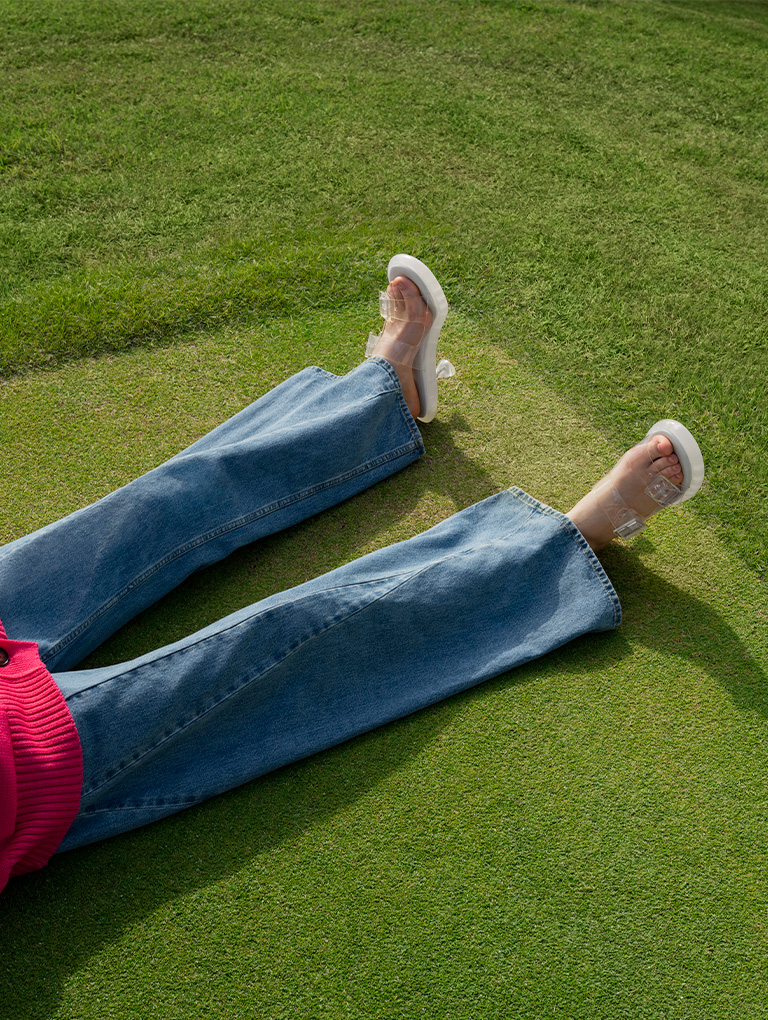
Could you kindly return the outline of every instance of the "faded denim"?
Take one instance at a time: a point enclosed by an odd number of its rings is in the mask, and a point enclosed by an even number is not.
[[[35,641],[69,704],[82,743],[85,773],[80,813],[59,849],[69,849],[140,826],[438,701],[543,654],[580,635],[617,627],[621,617],[619,599],[598,560],[570,519],[514,488],[486,499],[410,540],[374,552],[324,575],[238,611],[191,636],[129,662],[85,671],[74,667],[104,639],[191,574],[245,544],[292,525],[351,496],[420,457],[424,446],[391,367],[373,358],[341,378],[312,367],[296,375],[166,463],[100,501],[0,550],[0,616],[13,639]]]

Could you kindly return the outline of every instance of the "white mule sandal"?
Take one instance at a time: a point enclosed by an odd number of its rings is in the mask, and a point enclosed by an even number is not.
[[[422,340],[412,364],[414,379],[420,402],[420,413],[417,420],[425,423],[430,422],[435,416],[438,404],[437,379],[455,376],[454,366],[445,359],[437,362],[437,342],[448,311],[448,304],[443,291],[435,276],[424,263],[411,255],[399,254],[392,257],[388,265],[388,278],[390,282],[401,276],[406,277],[415,283],[432,316],[432,323],[427,334]],[[396,310],[396,303],[383,291],[379,297],[380,312],[385,319],[401,319],[403,315]],[[365,356],[372,356],[379,336],[370,334]]]
[[[703,457],[697,442],[689,430],[678,421],[671,419],[662,419],[648,430],[644,442],[658,435],[665,435],[671,442],[683,473],[682,485],[678,486],[661,474],[654,472],[652,458],[649,454],[648,465],[642,470],[647,481],[645,492],[662,508],[677,505],[691,498],[701,487],[705,472]],[[610,519],[616,535],[625,539],[634,536],[645,528],[646,518],[628,505],[614,487],[604,498],[602,509]],[[612,489],[609,474],[605,480],[608,489]]]

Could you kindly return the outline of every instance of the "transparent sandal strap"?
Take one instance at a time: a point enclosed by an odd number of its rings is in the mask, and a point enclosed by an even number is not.
[[[407,306],[404,301],[400,301],[383,291],[379,291],[379,310],[382,317],[388,321],[418,322],[423,323],[426,319],[427,312],[426,308],[416,319],[406,313]]]
[[[615,534],[622,538],[628,538],[637,534],[645,528],[647,519],[629,506],[617,490],[613,488],[610,496],[601,507],[613,526]],[[645,491],[659,506],[663,508],[673,505],[678,499],[680,495],[680,489],[664,476],[657,474],[650,479],[645,487]]]
[[[382,317],[387,321],[391,320],[424,323],[426,319],[426,310],[419,319],[410,318],[405,313],[405,303],[397,301],[384,291],[379,291],[379,310]],[[387,360],[411,367],[415,359],[416,351],[412,345],[397,342],[393,342],[389,348]],[[441,359],[436,366],[436,378],[443,379],[455,376],[456,370],[452,363],[446,359]],[[368,336],[365,353],[366,358],[373,356],[381,335],[371,332]]]
[[[646,486],[646,493],[654,499],[657,504],[662,507],[667,507],[672,505],[679,500],[681,493],[681,489],[663,475],[659,475]]]
[[[379,310],[382,318],[388,321],[415,322],[424,324],[426,318],[426,311],[418,318],[414,319],[406,314],[406,303],[392,297],[384,291],[379,291]],[[388,351],[388,359],[394,363],[412,366],[417,350],[411,345],[394,341]],[[366,348],[366,357],[371,357],[380,338],[380,334],[375,334],[371,332],[368,337]]]

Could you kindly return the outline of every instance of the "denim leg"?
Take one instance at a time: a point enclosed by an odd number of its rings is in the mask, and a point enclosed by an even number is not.
[[[621,622],[619,600],[600,563],[569,519],[513,488],[461,512],[419,536],[368,555],[327,574],[237,612],[186,639],[122,665],[56,675],[80,733],[86,766],[81,811],[60,848],[68,849],[137,827],[442,699],[539,656],[584,633],[611,629]]]
[[[292,525],[355,494],[418,458],[424,449],[416,424],[406,408],[395,372],[386,362],[373,358],[341,378],[312,367],[292,377],[167,462],[101,500],[0,549],[0,618],[11,638],[38,642],[42,659],[50,669],[71,669],[122,625],[164,595],[193,572],[220,559],[242,545]]]

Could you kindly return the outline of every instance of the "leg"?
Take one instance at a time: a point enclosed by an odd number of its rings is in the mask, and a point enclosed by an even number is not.
[[[296,635],[291,607],[281,618],[282,633],[250,647],[224,633],[203,647],[213,653],[232,650],[232,662],[194,661],[195,638],[172,650],[156,654],[122,669],[62,674],[60,690],[38,657],[57,670],[70,668],[112,632],[197,569],[218,560],[237,547],[292,524],[363,489],[420,456],[424,446],[402,394],[402,375],[382,353],[341,380],[316,368],[303,372],[158,468],[101,501],[0,550],[0,609],[9,633],[0,625],[0,683],[5,682],[4,703],[0,705],[0,755],[9,788],[0,794],[0,880],[43,865],[80,808],[91,808],[115,777],[134,779],[134,793],[159,761],[153,798],[176,807],[220,789],[222,769],[209,759],[206,734],[183,764],[201,776],[196,792],[176,794],[174,755],[184,751],[189,722],[209,716],[220,704],[237,706],[236,691],[254,678],[241,676],[242,655],[263,665],[267,656],[293,650]],[[133,803],[121,804],[110,823],[106,801],[102,835],[137,824]],[[65,704],[64,691],[77,707],[83,741]],[[82,749],[86,752],[89,801],[82,799]],[[432,360],[439,327],[436,319],[428,334]],[[424,387],[426,355],[420,358],[416,388]],[[409,327],[407,322],[389,330],[393,343]],[[404,270],[421,273],[422,264],[407,258]]]
[[[358,492],[418,458],[424,450],[420,435],[405,405],[396,371],[382,360],[372,360],[340,378],[312,368],[298,374],[164,464],[94,504],[0,549],[0,617],[10,637],[38,642],[42,659],[52,669],[69,669],[117,629],[196,570],[225,556],[238,547],[291,525]]]
[[[618,627],[622,615],[618,598],[591,546],[611,540],[594,520],[606,513],[603,481],[566,517],[514,488],[477,504],[413,539],[371,554],[313,581],[249,607],[183,641],[121,666],[56,676],[77,725],[86,762],[81,809],[61,848],[68,849],[144,824],[444,698],[541,655],[582,634]],[[682,430],[695,447],[685,450],[685,472],[663,438],[653,434],[626,455],[610,474],[609,515],[616,499],[647,516],[656,507],[643,502],[644,496],[666,490],[662,477],[675,486],[677,502],[694,492],[703,477],[703,461],[693,438]]]
[[[120,666],[55,675],[77,725],[86,765],[81,810],[60,849],[68,849],[150,822],[272,770],[423,707],[541,655],[583,633],[614,628],[620,621],[619,601],[595,554],[569,519],[517,490],[506,491],[458,514],[416,538],[369,555],[310,582],[246,608],[180,642]]]

